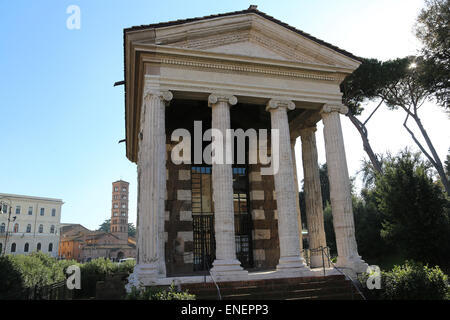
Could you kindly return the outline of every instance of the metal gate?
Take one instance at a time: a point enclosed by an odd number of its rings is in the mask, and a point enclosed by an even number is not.
[[[194,267],[194,271],[206,270],[210,269],[215,258],[215,248],[214,225],[214,216],[210,215],[200,215],[196,216],[193,216],[193,242],[194,246],[193,251]]]
[[[212,198],[211,167],[205,166],[193,166],[191,171],[192,193],[193,243],[193,257],[194,271],[201,271],[210,269],[215,258],[214,208]],[[252,220],[249,208],[248,183],[247,169],[243,167],[233,168],[233,177],[234,207],[236,256],[244,268],[248,268],[253,267],[252,240]]]

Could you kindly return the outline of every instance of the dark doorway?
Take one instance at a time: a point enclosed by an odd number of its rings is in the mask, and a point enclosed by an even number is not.
[[[194,271],[202,271],[210,269],[215,258],[214,210],[214,206],[212,198],[212,170],[211,166],[193,166],[191,170],[192,192],[193,237],[193,255]],[[248,171],[246,167],[233,167],[233,194],[235,226],[236,256],[244,268],[249,268],[253,267],[252,243],[252,221],[249,208],[248,185]]]

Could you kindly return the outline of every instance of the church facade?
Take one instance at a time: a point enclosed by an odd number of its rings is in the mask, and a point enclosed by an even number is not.
[[[341,101],[340,83],[359,66],[360,62],[355,56],[273,18],[252,6],[246,10],[204,17],[129,28],[124,30],[126,153],[128,159],[138,165],[137,263],[129,285],[142,286],[170,283],[174,279],[187,282],[203,282],[205,272],[209,280],[222,281],[285,277],[313,276],[315,268],[324,264],[320,248],[326,247],[315,134],[317,121],[323,121],[333,216],[338,253],[337,266],[357,272],[365,271],[367,266],[357,252],[348,172],[340,116],[348,111]],[[308,267],[302,255],[301,225],[294,147],[301,140],[309,245],[313,252]],[[220,139],[244,131],[244,148],[217,143]],[[209,160],[205,154],[213,154],[213,161]]]

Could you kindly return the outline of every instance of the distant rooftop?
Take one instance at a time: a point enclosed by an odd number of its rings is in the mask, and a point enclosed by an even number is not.
[[[12,194],[0,193],[0,199],[16,199],[14,200],[21,199],[27,199],[45,201],[59,202],[63,203],[63,200],[61,199],[52,198],[42,197],[32,196],[24,195]]]

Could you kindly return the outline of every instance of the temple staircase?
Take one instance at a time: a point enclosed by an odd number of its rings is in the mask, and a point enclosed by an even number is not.
[[[363,298],[350,280],[346,279],[344,275],[327,275],[329,276],[313,277],[289,278],[240,281],[221,282],[217,283],[219,290],[214,283],[206,282],[205,283],[181,284],[181,289],[186,290],[196,295],[196,300],[218,300],[220,298],[224,300],[300,300],[304,299],[323,300],[362,300]]]

